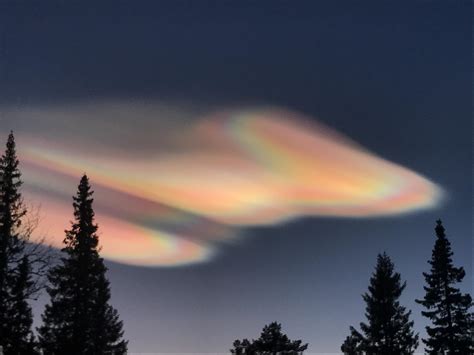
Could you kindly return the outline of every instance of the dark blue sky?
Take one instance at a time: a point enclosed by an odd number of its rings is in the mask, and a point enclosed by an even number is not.
[[[264,324],[278,319],[290,336],[311,342],[311,353],[337,353],[350,325],[357,325],[364,315],[361,293],[365,291],[378,252],[388,252],[408,285],[402,301],[413,310],[417,329],[422,331],[424,321],[413,299],[422,295],[422,271],[426,270],[434,239],[434,221],[442,217],[453,246],[456,262],[468,269],[464,289],[472,288],[472,141],[471,108],[472,82],[471,1],[346,2],[342,1],[162,1],[85,3],[77,1],[4,1],[0,2],[0,105],[26,107],[41,104],[63,104],[112,99],[183,100],[212,106],[266,104],[282,106],[314,116],[383,157],[421,173],[444,188],[448,197],[442,206],[428,211],[392,217],[363,219],[307,218],[278,226],[249,229],[245,242],[224,248],[217,258],[205,264],[176,268],[138,268],[109,263],[114,303],[122,316],[132,352],[225,352],[236,338],[257,337]],[[0,131],[18,128],[15,122],[0,111]],[[43,123],[31,120],[31,131]],[[39,303],[34,311],[42,311]]]

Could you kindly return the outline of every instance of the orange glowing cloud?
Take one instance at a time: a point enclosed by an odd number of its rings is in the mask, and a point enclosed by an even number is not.
[[[117,261],[140,265],[178,265],[208,260],[214,253],[217,243],[237,237],[240,226],[271,225],[302,216],[366,217],[405,213],[434,206],[441,198],[441,190],[426,178],[408,169],[379,157],[313,120],[285,110],[271,109],[240,111],[226,111],[182,122],[165,134],[159,131],[160,111],[147,107],[146,120],[159,122],[148,129],[157,128],[157,145],[151,140],[144,141],[144,149],[125,149],[127,141],[120,141],[120,129],[114,126],[116,137],[110,145],[94,139],[82,147],[80,138],[72,139],[74,130],[63,132],[64,139],[42,140],[26,135],[19,136],[19,145],[27,191],[38,200],[44,201],[45,225],[50,226],[58,246],[70,212],[68,197],[74,192],[74,182],[86,171],[97,191],[96,199],[104,256]],[[134,120],[133,110],[128,110],[129,120]],[[64,120],[75,115],[64,113]],[[94,109],[88,109],[89,114],[94,115]]]

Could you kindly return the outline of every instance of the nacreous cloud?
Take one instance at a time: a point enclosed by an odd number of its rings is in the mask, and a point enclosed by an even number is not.
[[[255,225],[271,225],[302,216],[366,217],[405,213],[433,206],[440,201],[441,190],[427,179],[410,170],[375,155],[312,119],[285,110],[275,109],[234,110],[217,112],[211,115],[193,114],[192,110],[174,109],[160,105],[110,104],[5,111],[21,123],[17,137],[24,175],[27,196],[42,202],[43,230],[53,237],[53,243],[59,247],[71,213],[70,200],[80,176],[85,172],[90,176],[96,191],[97,218],[100,225],[103,255],[119,262],[140,265],[177,265],[204,261],[212,257],[219,242],[237,238],[239,227]],[[45,131],[34,134],[34,130],[26,128],[28,120]]]

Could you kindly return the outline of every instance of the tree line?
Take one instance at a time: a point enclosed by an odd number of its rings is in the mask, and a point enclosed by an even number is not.
[[[30,238],[35,225],[35,218],[31,218],[31,210],[26,206],[21,193],[22,182],[14,136],[11,132],[8,137],[5,151],[0,158],[0,351],[5,355],[87,355],[117,355],[126,354],[128,342],[124,338],[123,325],[116,310],[110,304],[110,284],[106,277],[107,269],[101,256],[93,206],[93,193],[88,177],[82,175],[76,194],[73,198],[73,220],[65,235],[59,259],[51,266],[49,254],[39,247],[32,244]],[[423,341],[426,353],[432,355],[445,354],[474,355],[474,315],[471,310],[473,303],[471,296],[463,293],[455,286],[465,278],[465,269],[454,266],[452,249],[441,221],[437,220],[435,229],[436,239],[429,264],[431,269],[423,274],[425,279],[424,298],[415,301],[424,307],[422,314],[432,322],[426,327],[427,337]],[[369,281],[368,291],[364,294],[366,322],[360,322],[359,330],[350,326],[350,333],[341,345],[341,351],[346,355],[404,355],[413,354],[419,345],[419,335],[415,333],[410,311],[400,304],[400,297],[406,287],[389,256],[385,253],[378,255],[375,270]],[[291,340],[282,331],[281,324],[274,322],[264,327],[259,338],[251,341],[247,339],[237,340],[232,345],[231,354],[278,354],[291,355],[303,353],[309,347],[300,340]],[[33,332],[33,316],[30,302],[44,286],[50,299],[42,316],[42,324]]]
[[[119,355],[127,353],[127,341],[123,339],[123,325],[116,310],[109,304],[110,296],[110,286],[106,276],[107,269],[99,253],[98,227],[94,219],[92,191],[88,178],[85,174],[80,180],[77,192],[73,199],[73,220],[69,229],[65,231],[64,245],[61,250],[59,259],[51,266],[50,254],[37,247],[31,247],[30,238],[33,226],[28,223],[29,210],[24,201],[21,192],[22,180],[13,132],[8,137],[5,151],[0,160],[0,351],[5,355],[77,355],[83,354],[98,355],[107,354]],[[42,287],[44,278],[49,301],[42,316],[42,325],[37,328],[36,336],[33,330],[33,315],[29,301],[35,298]]]
[[[470,311],[473,304],[471,296],[463,293],[455,286],[465,278],[465,270],[461,267],[455,267],[452,260],[453,254],[450,243],[446,235],[441,220],[437,220],[435,229],[436,239],[431,258],[428,262],[431,269],[423,274],[426,283],[424,287],[425,297],[414,301],[425,307],[421,314],[431,320],[431,325],[426,326],[427,338],[422,340],[425,345],[425,353],[431,355],[474,355],[474,314]],[[366,306],[365,310],[366,322],[360,322],[360,331],[351,326],[350,332],[340,348],[344,355],[407,355],[414,354],[419,344],[419,336],[414,330],[414,323],[410,318],[411,312],[401,305],[399,300],[407,282],[402,282],[400,273],[395,271],[394,264],[386,253],[378,254],[375,270],[370,279],[368,290],[363,296]],[[252,354],[274,354],[291,355],[302,354],[307,348],[309,344],[302,344],[301,340],[293,341],[281,332],[281,324],[275,322],[264,327],[259,339],[251,341],[247,339],[234,341],[231,353],[237,355]]]

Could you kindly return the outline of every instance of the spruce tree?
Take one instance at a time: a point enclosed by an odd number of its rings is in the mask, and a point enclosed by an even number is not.
[[[384,253],[383,255],[378,254],[376,269],[370,280],[369,291],[362,296],[366,304],[366,317],[369,323],[361,323],[360,325],[362,332],[357,331],[351,327],[351,335],[347,341],[342,345],[346,348],[350,345],[355,346],[355,351],[362,351],[368,355],[402,355],[413,354],[418,345],[418,335],[413,332],[413,321],[409,321],[411,311],[406,311],[405,307],[401,306],[399,302],[399,298],[406,286],[406,283],[401,284],[401,279],[399,273],[394,272],[394,265],[388,256]]]
[[[253,351],[252,346],[248,339],[243,339],[242,341],[240,340],[235,340],[233,344],[233,349],[230,350],[232,355],[233,354],[238,355],[252,354]]]
[[[32,287],[30,263],[26,255],[24,256],[18,267],[18,273],[13,284],[11,292],[11,306],[9,310],[11,313],[8,331],[11,343],[6,353],[26,355],[37,354],[35,347],[35,339],[32,330],[32,326],[33,320],[31,307],[27,301],[28,295],[28,290]]]
[[[30,279],[31,272],[28,259],[25,255],[26,240],[21,229],[23,220],[28,210],[24,205],[20,189],[22,185],[21,174],[19,167],[14,136],[12,131],[8,137],[5,152],[0,159],[0,343],[6,355],[19,353],[18,349],[30,349],[33,339],[31,331],[32,319],[31,310],[27,302],[28,296],[32,293],[31,288],[34,284]]]
[[[99,253],[98,237],[97,233],[98,227],[95,223],[94,218],[92,191],[87,176],[83,175],[79,185],[77,195],[73,197],[74,219],[70,230],[66,231],[64,242],[65,246],[62,250],[63,254],[60,264],[51,270],[48,277],[50,284],[47,290],[51,300],[42,316],[43,324],[39,329],[40,343],[45,355],[74,354],[126,354],[127,348],[127,343],[123,338],[122,323],[119,319],[117,312],[109,303],[110,297],[110,287],[105,275],[107,270]]]
[[[243,341],[237,340],[233,343],[234,349],[231,349],[231,354],[247,354],[251,355],[262,354],[269,354],[294,355],[299,354],[306,350],[309,344],[302,344],[302,340],[291,341],[286,335],[281,332],[281,323],[273,322],[264,327],[259,339],[255,340],[251,342],[245,339]]]
[[[363,353],[361,349],[361,346],[362,338],[358,333],[353,327],[350,327],[351,331],[351,335],[347,336],[344,342],[341,347],[341,351],[342,351],[344,355],[363,355]]]
[[[435,230],[437,238],[432,253],[432,258],[428,262],[431,266],[430,273],[423,273],[426,282],[424,298],[416,301],[426,308],[421,314],[431,320],[432,326],[426,326],[428,338],[422,340],[426,345],[426,353],[431,354],[447,353],[452,354],[474,354],[473,333],[474,322],[473,313],[469,311],[473,304],[470,294],[462,294],[455,284],[461,282],[465,276],[464,268],[453,266],[451,245],[446,236],[441,220],[437,220]]]

